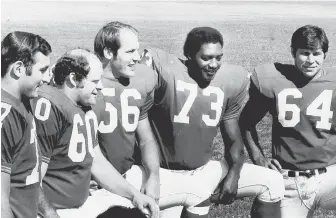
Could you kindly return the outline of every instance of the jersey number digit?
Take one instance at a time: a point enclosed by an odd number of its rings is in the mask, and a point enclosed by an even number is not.
[[[2,123],[5,117],[9,114],[11,107],[12,106],[6,103],[2,102],[1,103],[1,126],[2,128]]]
[[[188,114],[197,96],[197,85],[195,84],[187,83],[180,80],[178,80],[176,84],[176,90],[179,91],[189,90],[189,95],[186,100],[186,101],[178,115],[174,115],[174,120],[172,121],[179,123],[184,123],[189,124],[189,118]],[[224,93],[221,89],[217,87],[210,86],[204,89],[203,88],[202,95],[205,96],[210,96],[211,94],[215,94],[217,98],[216,102],[211,102],[211,110],[215,110],[216,114],[214,119],[211,119],[209,115],[202,115],[202,119],[204,123],[208,126],[216,126],[220,120],[220,116],[222,112],[222,108],[224,100]]]
[[[44,98],[40,98],[36,103],[35,110],[35,117],[42,121],[46,121],[49,117],[51,108],[51,104],[50,101]],[[44,106],[44,111],[42,115],[42,109]]]
[[[136,127],[137,127],[140,113],[140,110],[135,106],[129,106],[128,102],[128,98],[131,97],[135,99],[141,99],[141,94],[135,89],[126,89],[121,93],[120,98],[122,118],[122,123],[123,127],[127,132],[131,132],[135,131]],[[105,124],[106,120],[100,122],[99,127],[99,131],[102,133],[109,133],[114,131],[114,130],[117,126],[118,118],[117,114],[117,110],[111,103],[107,102],[106,101],[105,110],[105,111],[109,113],[110,118],[108,124]],[[103,88],[102,92],[104,96],[114,97],[115,95],[115,89],[113,88]],[[134,119],[134,123],[130,123],[129,119],[129,115],[133,115]]]
[[[293,127],[300,122],[300,108],[295,104],[287,104],[287,96],[292,96],[295,98],[302,98],[302,93],[298,89],[294,88],[288,88],[290,89],[285,89],[278,94],[278,112],[279,110],[278,119],[280,123],[281,123],[283,127]],[[324,90],[307,108],[306,114],[311,116],[315,116],[320,117],[320,121],[316,121],[316,128],[330,130],[331,126],[330,120],[333,116],[333,111],[330,110],[331,106],[332,96],[332,90]],[[292,112],[292,116],[291,119],[286,119],[286,112]]]
[[[26,177],[26,185],[30,185],[39,182],[39,174],[38,170],[39,164],[39,154],[37,146],[36,130],[36,126],[34,120],[32,123],[32,127],[33,126],[31,130],[30,141],[31,146],[34,146],[35,150],[36,158],[36,164],[32,171],[30,175]]]
[[[93,152],[92,128],[90,121],[94,122],[93,123],[94,134],[96,133],[98,126],[97,118],[94,112],[90,111],[85,114],[85,119],[84,123],[81,117],[78,113],[74,115],[73,122],[73,127],[70,141],[69,145],[68,154],[69,158],[74,162],[80,162],[84,160],[86,153],[86,140],[87,142],[87,146],[88,150],[91,154],[93,156],[92,150]],[[86,132],[87,134],[87,141],[85,138],[83,133],[79,132],[79,126],[83,126],[85,121]]]

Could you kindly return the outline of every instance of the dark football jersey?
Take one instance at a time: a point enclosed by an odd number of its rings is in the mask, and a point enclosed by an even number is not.
[[[153,104],[154,98],[154,91],[156,79],[155,72],[149,68],[141,64],[137,64],[135,69],[136,75],[129,79],[124,78],[114,80],[103,77],[102,80],[103,87],[102,94],[98,98],[98,102],[93,108],[93,109],[97,115],[99,122],[98,140],[102,151],[106,157],[121,174],[125,173],[134,163],[135,133],[139,121],[147,117],[147,112]]]
[[[335,112],[336,104],[336,68],[323,69],[322,73],[320,77],[307,83],[302,82],[303,80],[295,66],[276,63],[264,65],[256,68],[252,76],[253,85],[263,97],[258,99],[264,99],[265,103],[257,104],[261,106],[263,105],[267,107],[273,116],[272,140],[273,146],[273,156],[279,161],[283,168],[298,170],[313,169],[327,166],[336,163],[336,116]],[[250,95],[252,99],[253,91]]]
[[[31,107],[29,100],[20,101],[5,91],[1,89],[1,172],[10,174],[11,179],[10,183],[10,205],[15,217],[20,218],[37,218],[37,210],[38,192],[40,181],[40,169],[41,161],[39,147],[37,143],[35,124]]]
[[[236,119],[239,115],[248,95],[249,77],[248,72],[241,67],[227,64],[223,64],[216,74],[214,78],[206,88],[200,88],[196,82],[189,76],[187,67],[184,62],[176,57],[161,50],[156,49],[154,50],[146,50],[142,59],[158,73],[158,85],[155,95],[155,106],[150,110],[149,115],[154,127],[157,132],[158,140],[163,146],[161,152],[169,166],[165,166],[174,169],[194,169],[205,164],[211,159],[213,150],[213,140],[217,133],[217,128],[222,120]]]
[[[39,89],[39,97],[33,101],[35,113],[38,139],[41,147],[42,161],[48,163],[47,173],[43,179],[43,189],[47,197],[56,209],[73,208],[81,206],[85,201],[89,194],[89,184],[91,176],[92,154],[93,149],[96,144],[96,134],[98,127],[97,117],[90,108],[81,108],[67,97],[63,92],[52,86],[44,85]]]

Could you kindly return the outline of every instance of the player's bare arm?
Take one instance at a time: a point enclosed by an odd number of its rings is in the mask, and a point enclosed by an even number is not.
[[[223,139],[225,143],[225,158],[229,166],[229,170],[227,175],[219,185],[215,192],[214,196],[218,199],[213,199],[215,203],[230,204],[234,201],[237,194],[238,186],[238,182],[241,169],[245,159],[244,150],[243,140],[242,140],[237,119],[228,119],[230,120],[221,121],[220,128]],[[218,193],[220,195],[215,195]]]
[[[275,170],[280,170],[281,166],[277,160],[270,158],[265,157],[264,153],[259,142],[259,137],[256,128],[256,126],[266,114],[266,113],[270,111],[270,104],[268,103],[269,99],[264,96],[260,94],[256,86],[253,81],[253,74],[252,81],[250,86],[249,93],[250,97],[243,110],[240,117],[240,127],[244,143],[246,147],[250,157],[254,164],[266,167]],[[259,110],[255,110],[256,107]],[[253,114],[253,116],[250,115]]]
[[[43,217],[46,218],[59,218],[59,216],[54,208],[44,193],[43,188],[41,185],[40,188],[38,196],[38,210],[39,214],[43,214]],[[46,162],[42,162],[41,167],[41,178],[43,179],[47,171],[48,165]]]
[[[94,178],[98,183],[101,187],[113,193],[117,194],[126,198],[132,201],[132,203],[144,213],[146,213],[146,208],[147,206],[150,210],[153,218],[159,218],[159,208],[155,201],[151,198],[143,194],[137,190],[122,177],[122,176],[112,165],[105,157],[100,150],[100,146],[96,146],[94,149],[94,157],[91,170],[92,174]]]
[[[14,218],[14,216],[10,207],[9,199],[10,191],[10,174],[2,172],[1,175],[1,217],[6,218]]]
[[[158,202],[160,195],[160,187],[159,170],[160,164],[158,147],[149,123],[148,116],[144,119],[139,121],[137,129],[137,133],[139,137],[139,144],[142,156],[142,163],[147,173],[148,177],[146,182],[142,185],[141,191],[148,196],[152,197],[154,200]]]

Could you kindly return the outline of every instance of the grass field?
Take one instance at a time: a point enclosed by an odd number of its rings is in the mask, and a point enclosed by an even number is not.
[[[243,66],[248,70],[262,63],[275,61],[291,63],[290,47],[290,36],[296,28],[306,24],[315,24],[324,28],[331,42],[329,53],[325,62],[326,66],[336,66],[336,30],[335,19],[336,3],[330,2],[306,2],[288,3],[270,2],[266,3],[220,2],[208,2],[204,3],[188,2],[181,3],[177,2],[167,3],[147,2],[143,3],[135,2],[102,2],[94,3],[90,2],[42,3],[33,2],[29,3],[22,3],[21,7],[16,7],[14,3],[2,2],[2,23],[1,27],[2,39],[9,31],[20,30],[29,31],[40,34],[51,43],[53,50],[52,60],[54,61],[61,55],[69,49],[79,47],[93,48],[93,39],[98,30],[104,23],[114,20],[119,20],[131,24],[139,30],[142,47],[156,46],[182,57],[182,48],[186,34],[192,28],[196,26],[212,26],[221,31],[225,40],[225,61]],[[251,204],[251,199],[238,200],[230,206],[220,206],[212,208],[211,217],[225,217],[229,218],[248,217]],[[267,154],[270,154],[270,129],[271,119],[267,116],[257,127]],[[222,142],[219,136],[215,139],[216,148],[213,158],[218,159],[223,156]],[[318,210],[314,216],[318,218],[329,218],[336,217],[336,212]]]

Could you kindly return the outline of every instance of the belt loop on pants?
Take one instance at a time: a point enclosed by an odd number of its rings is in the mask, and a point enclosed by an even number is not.
[[[301,171],[288,170],[287,174],[289,178],[290,177],[305,176],[309,178],[313,176],[322,174],[327,172],[327,170],[325,167],[323,168],[314,169]]]

